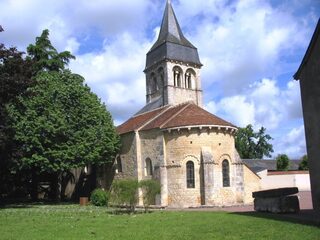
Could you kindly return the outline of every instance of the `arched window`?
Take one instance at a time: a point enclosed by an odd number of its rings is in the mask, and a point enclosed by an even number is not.
[[[195,82],[194,82],[196,78],[196,74],[194,70],[190,68],[188,69],[187,70],[185,76],[185,87],[189,89],[195,88],[194,87]]]
[[[224,160],[222,163],[222,167],[223,183],[223,187],[230,187],[230,177],[229,173],[230,169],[229,168],[229,164],[228,160]]]
[[[191,77],[191,73],[189,72],[188,71],[185,75],[185,88],[191,89],[192,88]]]
[[[186,174],[187,188],[195,188],[195,184],[194,169],[194,163],[192,161],[188,161],[186,164]]]
[[[147,176],[151,176],[153,175],[153,171],[152,162],[150,158],[147,158],[145,161],[145,175]]]
[[[116,160],[116,168],[118,173],[120,173],[124,170],[122,170],[122,165],[121,158],[119,155]]]
[[[182,80],[181,82],[182,78],[181,80],[182,76],[182,72],[181,68],[180,68],[176,66],[176,67],[173,68],[174,85],[176,87],[182,87]]]

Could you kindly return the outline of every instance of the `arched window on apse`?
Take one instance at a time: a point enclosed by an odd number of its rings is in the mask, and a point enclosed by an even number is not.
[[[192,161],[188,161],[186,164],[186,178],[187,188],[195,188],[195,182],[194,167],[194,163]]]
[[[146,158],[145,163],[145,175],[147,176],[151,176],[153,175],[153,171],[152,162],[150,158]]]
[[[223,187],[230,187],[230,169],[228,160],[223,160],[222,165],[222,167]]]

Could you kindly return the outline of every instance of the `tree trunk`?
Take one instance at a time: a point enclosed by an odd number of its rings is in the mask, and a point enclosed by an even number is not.
[[[32,201],[37,201],[38,199],[38,189],[39,177],[36,170],[34,169],[31,170],[32,172],[31,189],[31,192],[30,193]]]
[[[55,202],[60,202],[61,200],[61,172],[56,172],[52,174],[51,187],[51,194],[50,198]]]

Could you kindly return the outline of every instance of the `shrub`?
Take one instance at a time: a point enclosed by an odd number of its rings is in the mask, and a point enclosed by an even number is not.
[[[287,155],[285,154],[279,154],[276,158],[277,170],[280,171],[287,171],[289,169],[290,161]]]
[[[108,205],[108,201],[109,197],[108,198],[108,193],[102,189],[95,189],[91,194],[90,199],[91,203],[96,206],[106,206]]]
[[[302,160],[299,165],[299,170],[309,170],[308,163],[308,156],[306,155],[305,154],[302,158]]]
[[[138,181],[136,180],[117,180],[112,183],[111,198],[113,203],[119,206],[121,205],[125,205],[130,212],[134,212],[138,200],[138,196],[137,192],[138,188]]]
[[[146,213],[148,210],[149,206],[155,203],[155,199],[157,194],[160,194],[161,188],[161,186],[159,182],[155,180],[143,180],[139,182],[139,187],[141,188],[143,195],[143,203]]]

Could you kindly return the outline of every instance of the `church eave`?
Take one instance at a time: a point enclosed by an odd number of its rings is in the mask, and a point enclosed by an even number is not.
[[[232,135],[232,133],[236,133],[238,130],[239,129],[233,126],[214,125],[190,125],[188,126],[180,126],[168,128],[161,129],[161,131],[168,132],[176,131],[185,130],[187,129],[189,131],[193,129],[206,130],[210,130],[214,129],[219,131],[222,130],[229,131]]]
[[[153,64],[146,66],[144,70],[142,71],[145,73],[150,69],[158,65],[159,65],[164,62],[168,62],[177,63],[177,64],[189,66],[201,69],[203,66],[203,65],[201,62],[200,64],[198,63],[183,61],[176,59],[167,58],[163,58],[163,59],[159,61],[155,61]]]

